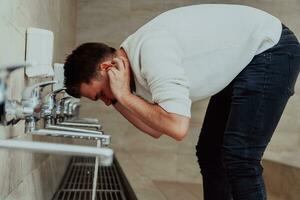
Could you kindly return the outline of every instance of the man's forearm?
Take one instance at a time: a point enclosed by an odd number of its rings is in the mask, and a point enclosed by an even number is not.
[[[119,103],[116,103],[114,106],[116,110],[117,110],[130,122],[137,128],[151,136],[155,138],[158,138],[163,134],[158,131],[150,127],[139,119],[139,118],[135,116],[126,108]]]
[[[167,112],[158,105],[152,104],[137,96],[132,94],[123,98],[119,100],[120,105],[121,104],[131,112],[135,116],[143,122],[149,127],[151,127],[161,133],[163,133],[177,140],[181,140],[186,134],[188,129],[189,123],[189,118],[175,114],[169,113]]]

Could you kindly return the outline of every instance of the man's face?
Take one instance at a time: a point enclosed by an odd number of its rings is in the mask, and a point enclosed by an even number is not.
[[[103,101],[107,106],[111,105],[111,101],[115,99],[115,98],[110,88],[109,82],[109,78],[107,73],[107,69],[109,66],[109,62],[105,62],[98,66],[101,68],[100,74],[100,78],[95,78],[91,79],[89,83],[82,83],[80,86],[80,92],[81,96],[83,96],[91,100],[97,101],[99,99]]]

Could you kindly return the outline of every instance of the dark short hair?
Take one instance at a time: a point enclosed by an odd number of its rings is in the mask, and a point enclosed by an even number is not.
[[[70,95],[77,98],[81,98],[80,91],[80,87],[81,83],[89,83],[92,78],[96,77],[97,73],[97,65],[102,62],[110,56],[112,56],[117,50],[105,44],[101,43],[84,43],[78,47],[74,50],[72,52],[66,59],[64,66],[64,84],[66,88],[66,92]]]

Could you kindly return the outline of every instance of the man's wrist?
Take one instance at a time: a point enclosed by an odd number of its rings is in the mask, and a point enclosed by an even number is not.
[[[129,99],[130,99],[133,94],[131,93],[124,95],[118,98],[118,102],[123,105],[126,105],[126,103],[128,100]]]

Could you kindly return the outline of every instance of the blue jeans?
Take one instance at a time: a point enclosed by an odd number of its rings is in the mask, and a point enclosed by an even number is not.
[[[198,160],[200,166],[203,179],[204,200],[263,200],[267,199],[264,182],[262,175],[263,169],[261,165],[261,159],[279,121],[286,105],[289,99],[294,93],[294,88],[300,69],[300,45],[293,32],[283,25],[283,30],[279,42],[271,48],[255,56],[251,62],[222,90],[211,97],[207,109],[196,149]]]

